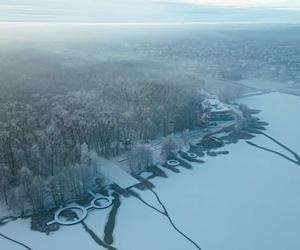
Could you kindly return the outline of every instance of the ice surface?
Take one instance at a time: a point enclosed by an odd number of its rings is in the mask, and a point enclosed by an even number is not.
[[[101,173],[107,178],[122,188],[125,189],[140,183],[139,181],[126,172],[116,164],[115,164],[111,161],[102,158],[100,164],[99,168],[99,172]]]
[[[248,145],[245,141],[240,141],[236,144],[231,144],[222,149],[230,151],[230,155],[214,157],[204,157],[205,163],[201,164],[193,163],[193,170],[181,168],[178,174],[165,170],[169,178],[156,178],[152,180],[156,191],[166,207],[171,217],[179,228],[201,246],[204,250],[300,250],[300,235],[300,167],[279,156]],[[163,250],[167,249],[178,250],[192,250],[196,248],[178,234],[170,225],[167,218],[148,207],[134,197],[122,198],[114,234],[115,241],[113,245],[118,249],[127,250]],[[278,93],[270,94],[246,98],[240,101],[254,108],[263,110],[258,116],[263,120],[270,123],[266,132],[300,154],[299,137],[299,130],[300,118],[299,113],[300,97]],[[64,227],[48,236],[30,230],[29,220],[18,220],[0,228],[1,232],[29,245],[33,249],[43,250],[64,249],[80,250],[85,249],[93,250],[101,249],[85,231],[81,224],[69,227]],[[103,231],[109,209],[90,211],[85,222],[99,237],[103,238]],[[259,135],[251,141],[287,154],[282,148],[263,136]],[[134,190],[147,202],[160,209],[160,207],[153,194],[148,191]],[[10,250],[17,250],[22,248],[0,238],[1,249]]]

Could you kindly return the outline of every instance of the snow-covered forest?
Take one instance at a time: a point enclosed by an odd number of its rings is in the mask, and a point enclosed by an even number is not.
[[[299,28],[280,28],[280,32],[272,32],[274,27],[255,29],[234,28],[210,29],[183,27],[177,32],[173,32],[167,27],[149,27],[145,30],[135,27],[118,28],[102,27],[98,35],[96,27],[76,26],[77,32],[81,35],[80,39],[70,30],[65,27],[48,26],[44,36],[40,36],[39,27],[14,27],[19,32],[16,38],[11,25],[1,27],[1,31],[4,35],[0,42],[0,72],[1,76],[0,91],[0,142],[1,200],[19,212],[24,213],[26,209],[37,211],[56,206],[67,200],[84,196],[90,187],[101,187],[103,180],[101,173],[95,174],[100,157],[113,157],[129,151],[134,143],[145,143],[152,139],[186,129],[190,129],[201,123],[203,112],[201,105],[203,99],[200,90],[204,88],[208,91],[218,95],[221,99],[227,101],[249,91],[257,91],[261,82],[252,78],[269,77],[264,82],[266,89],[272,89],[275,85],[281,88],[288,87],[285,92],[298,90],[299,69],[295,68],[299,57],[298,37],[293,35]],[[141,146],[132,150],[129,155],[129,164],[134,172],[151,163],[151,153]],[[279,40],[279,34],[285,34],[285,39]],[[147,156],[145,160],[141,159],[141,155]]]
[[[0,23],[0,249],[15,250],[22,248],[43,250],[58,249],[160,250],[164,249],[183,250],[253,250],[285,249],[299,250],[299,181],[300,177],[299,132],[297,126],[300,122],[297,111],[300,101],[300,24],[215,24],[185,23],[146,24],[88,23]]]
[[[97,178],[96,168],[99,156],[112,157],[129,150],[133,141],[146,142],[159,136],[164,136],[174,132],[193,127],[201,122],[203,114],[201,103],[203,99],[199,87],[192,85],[187,87],[153,83],[142,83],[133,85],[120,85],[101,84],[95,89],[72,92],[52,96],[46,93],[24,94],[23,99],[15,100],[8,100],[0,106],[0,153],[1,181],[1,192],[6,204],[23,214],[27,208],[37,211],[58,205],[69,199],[84,197],[90,187],[101,184],[101,178]],[[139,162],[132,166],[137,166],[141,167]]]

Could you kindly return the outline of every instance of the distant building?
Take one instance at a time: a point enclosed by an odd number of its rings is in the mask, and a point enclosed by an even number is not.
[[[212,95],[209,96],[209,97],[202,102],[202,105],[205,110],[209,110],[210,120],[213,121],[223,121],[232,120],[233,118],[231,111],[231,109],[227,105],[223,103],[214,96]]]

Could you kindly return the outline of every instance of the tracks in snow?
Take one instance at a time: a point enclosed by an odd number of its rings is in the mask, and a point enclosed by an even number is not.
[[[6,239],[19,245],[25,248],[25,249],[32,250],[32,248],[31,248],[23,243],[22,243],[11,238],[1,233],[0,232],[0,236]]]
[[[249,141],[247,141],[245,142],[252,146],[260,149],[271,153],[276,154],[289,161],[299,166],[300,166],[300,156],[294,151],[290,148],[285,145],[276,139],[271,136],[267,134],[262,132],[261,134],[265,136],[267,138],[271,140],[278,145],[290,153],[293,157],[293,158],[275,150],[270,149],[259,145]]]
[[[199,250],[202,250],[200,246],[193,240],[189,237],[182,231],[177,227],[170,216],[166,207],[162,201],[161,200],[158,194],[145,182],[146,187],[154,194],[158,202],[162,208],[162,210],[159,209],[153,206],[142,199],[139,194],[136,193],[132,191],[130,193],[144,204],[167,218],[169,222],[174,229],[176,231],[182,236]]]

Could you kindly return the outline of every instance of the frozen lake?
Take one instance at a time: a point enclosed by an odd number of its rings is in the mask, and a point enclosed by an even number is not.
[[[284,249],[293,250],[300,250],[300,199],[300,167],[280,156],[251,146],[242,140],[235,144],[230,144],[222,149],[230,151],[229,155],[214,157],[205,156],[205,164],[193,164],[192,171],[180,167],[180,174],[165,170],[169,178],[156,178],[150,181],[155,185],[155,190],[168,211],[169,215],[179,229],[191,238],[204,250],[280,250]],[[197,249],[192,244],[174,230],[165,216],[150,208],[134,197],[126,198],[122,197],[114,232],[114,248],[122,250],[163,250],[167,249],[178,250]],[[277,93],[246,98],[239,101],[252,108],[263,110],[257,116],[270,124],[267,128],[266,133],[294,151],[300,153],[299,141],[300,137],[299,127],[300,121],[299,111],[300,103],[300,97]],[[85,230],[81,224],[69,227],[64,227],[48,236],[30,230],[29,220],[19,220],[0,227],[0,232],[25,244],[33,249],[42,250],[64,249],[66,247],[73,250],[90,249],[88,250],[105,249],[98,245]],[[85,223],[99,238],[103,238],[103,231],[109,209],[91,211]],[[292,158],[291,154],[274,142],[262,135],[258,135],[252,142],[256,144],[279,152]],[[151,191],[141,191],[133,189],[147,202],[161,210],[160,205]],[[24,248],[4,239],[0,238],[1,249],[10,250],[16,250]]]

